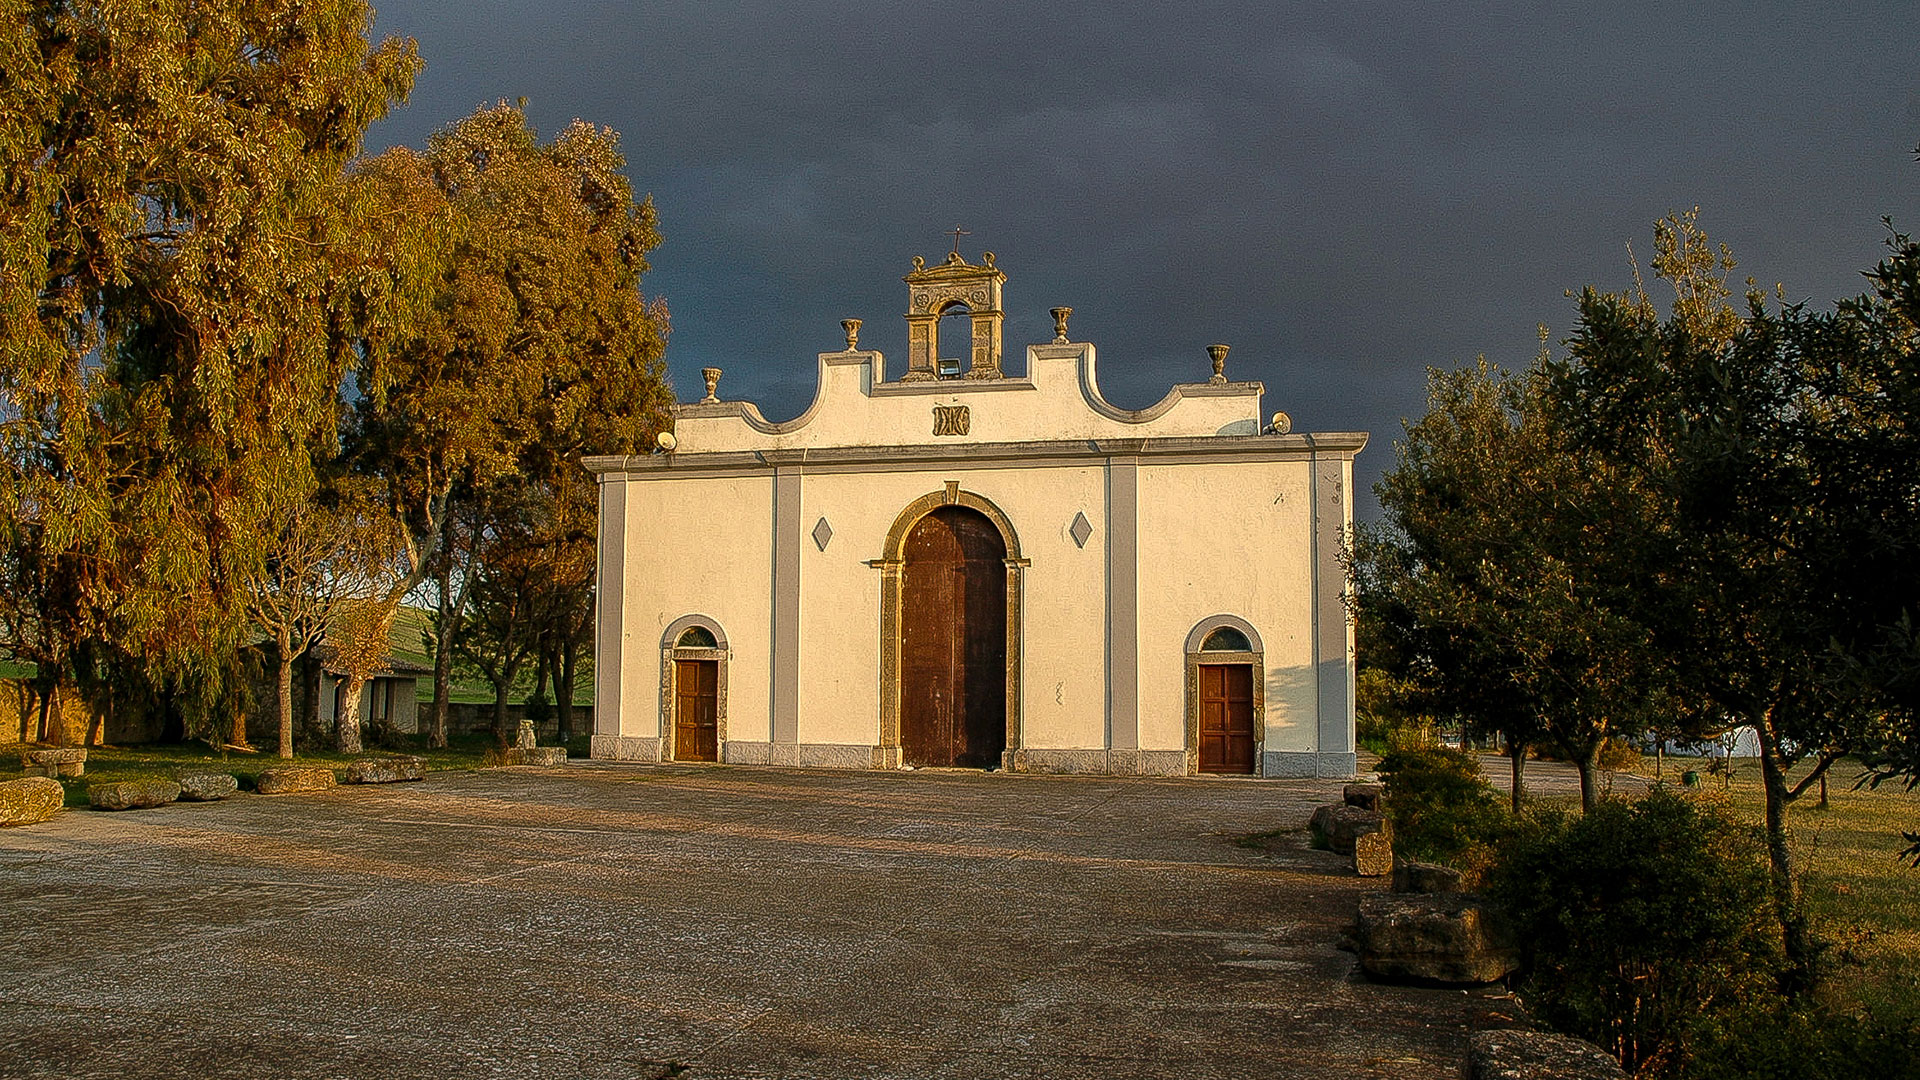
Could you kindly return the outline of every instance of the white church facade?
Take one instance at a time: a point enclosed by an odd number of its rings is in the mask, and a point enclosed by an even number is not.
[[[846,349],[820,355],[817,397],[798,419],[772,424],[752,404],[719,399],[717,369],[707,369],[707,397],[676,409],[673,432],[657,454],[586,459],[599,481],[600,515],[593,758],[862,768],[967,767],[1021,771],[1164,775],[1239,773],[1274,777],[1347,776],[1354,772],[1354,656],[1342,553],[1351,528],[1352,465],[1364,433],[1291,434],[1285,414],[1262,415],[1262,384],[1227,379],[1224,346],[1211,346],[1212,378],[1174,386],[1158,404],[1136,411],[1111,406],[1097,388],[1095,346],[1067,338],[1068,309],[1055,309],[1056,340],[1027,348],[1023,376],[1002,370],[1003,272],[953,255],[910,272],[907,369],[891,379],[881,353],[858,348],[858,320],[846,320]],[[968,365],[940,358],[940,320],[964,309],[972,338]]]

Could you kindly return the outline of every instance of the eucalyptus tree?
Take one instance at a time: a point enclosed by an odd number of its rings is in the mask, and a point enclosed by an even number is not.
[[[390,513],[406,527],[409,570],[389,593],[394,605],[425,578],[436,555],[442,614],[436,633],[436,686],[443,686],[466,616],[459,596],[501,572],[489,560],[524,557],[524,545],[496,552],[493,537],[520,537],[535,525],[495,516],[526,513],[575,489],[582,454],[637,452],[665,422],[668,393],[662,360],[667,329],[666,309],[640,292],[647,254],[660,242],[652,203],[635,199],[615,133],[578,120],[543,144],[518,105],[503,104],[480,110],[429,138],[425,153],[399,147],[360,165],[357,177],[387,203],[451,222],[445,257],[433,283],[434,315],[366,353],[349,441],[357,468],[380,481]],[[451,519],[470,519],[463,542],[441,551]],[[552,504],[537,512],[552,520]]]
[[[0,522],[40,608],[27,643],[52,679],[73,677],[90,649],[134,658],[153,678],[180,686],[209,685],[243,637],[243,583],[262,555],[271,493],[301,478],[312,440],[332,438],[340,378],[358,360],[367,322],[396,312],[392,265],[378,257],[382,243],[341,195],[340,176],[368,125],[405,97],[419,63],[412,41],[368,42],[372,11],[363,0],[170,0],[138,5],[0,0],[0,270]]]

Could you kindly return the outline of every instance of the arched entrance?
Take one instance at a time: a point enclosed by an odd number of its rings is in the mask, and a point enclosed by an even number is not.
[[[1221,613],[1199,622],[1188,635],[1186,647],[1187,744],[1188,772],[1242,774],[1260,773],[1264,734],[1264,651],[1257,630],[1245,619]]]
[[[901,703],[901,747],[905,763],[920,766],[997,767],[1006,748],[1006,548],[995,525],[983,514],[963,506],[944,506],[922,517],[906,537],[902,587]]]

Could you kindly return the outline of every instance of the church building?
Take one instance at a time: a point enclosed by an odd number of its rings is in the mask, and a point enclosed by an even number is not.
[[[915,257],[907,282],[909,338],[905,370],[891,376],[881,353],[859,348],[860,319],[845,320],[846,348],[819,355],[816,398],[799,418],[769,423],[752,403],[721,399],[719,369],[705,369],[706,397],[676,408],[674,428],[652,455],[587,458],[600,492],[593,758],[855,768],[948,767],[1130,775],[1249,774],[1272,777],[1346,777],[1355,771],[1353,640],[1342,555],[1352,524],[1352,461],[1368,440],[1364,433],[1294,434],[1285,413],[1262,414],[1262,384],[1229,379],[1225,345],[1208,346],[1212,374],[1139,411],[1114,407],[1100,394],[1094,345],[1068,337],[1069,308],[1054,308],[1055,339],[1026,347],[1024,372],[1005,371],[1002,350],[1004,276],[988,252],[974,265],[954,251],[936,266]],[[960,344],[943,357],[942,324],[971,330]]]

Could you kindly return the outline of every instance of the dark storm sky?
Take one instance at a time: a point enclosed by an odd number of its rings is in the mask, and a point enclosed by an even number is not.
[[[943,256],[959,223],[968,259],[992,249],[1007,281],[1009,367],[1024,370],[1024,345],[1051,339],[1050,306],[1073,306],[1072,337],[1098,345],[1109,400],[1136,409],[1209,372],[1205,344],[1229,342],[1228,375],[1266,383],[1265,409],[1291,412],[1296,430],[1366,430],[1375,436],[1358,469],[1364,486],[1390,464],[1403,417],[1421,412],[1425,369],[1487,357],[1517,367],[1533,356],[1538,323],[1563,337],[1574,317],[1565,289],[1629,283],[1628,242],[1645,262],[1656,217],[1698,204],[1708,234],[1732,247],[1744,275],[1821,302],[1862,290],[1859,272],[1879,259],[1883,215],[1920,230],[1920,9],[1911,3],[1503,6],[1234,3],[1166,4],[959,4],[384,0],[375,33],[414,36],[427,63],[408,106],[372,131],[370,149],[411,143],[484,103],[523,96],[544,137],[577,116],[620,131],[636,191],[653,194],[665,236],[644,286],[673,310],[669,365],[682,398],[698,396],[702,366],[724,367],[723,396],[756,401],[771,420],[797,415],[812,398],[817,352],[842,348],[841,317],[865,318],[862,342],[903,367],[905,285],[911,255]]]

